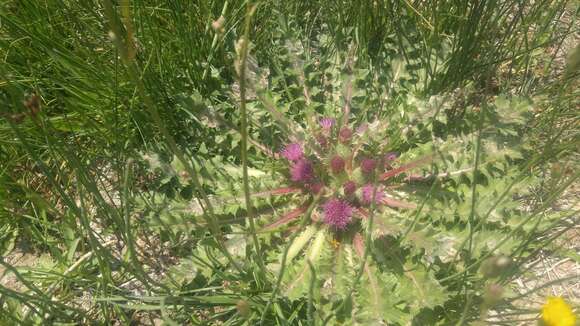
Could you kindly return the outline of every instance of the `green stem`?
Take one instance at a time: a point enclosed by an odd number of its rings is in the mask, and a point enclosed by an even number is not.
[[[220,33],[216,31],[213,38],[210,50],[210,53],[207,60],[207,65],[204,71],[202,76],[202,80],[205,81],[209,72],[211,66],[211,62],[214,56],[214,51],[217,45],[217,43],[219,39]],[[222,6],[221,16],[225,16],[229,3],[230,2],[226,0],[224,3],[223,8]]]
[[[477,139],[475,153],[475,161],[472,179],[472,185],[471,192],[472,196],[471,201],[471,210],[468,222],[469,233],[468,240],[468,248],[465,261],[467,265],[472,258],[473,242],[475,223],[475,214],[477,198],[477,193],[476,191],[477,183],[476,179],[479,166],[481,147],[481,139],[482,137],[481,133],[483,124],[484,114],[487,104],[482,105],[479,115]],[[468,293],[468,289],[465,287],[465,301],[466,303],[460,320],[457,325],[459,326],[463,325],[472,303],[473,295]],[[468,271],[466,268],[463,278],[462,287],[467,285]]]
[[[312,275],[311,280],[309,285],[308,300],[307,317],[308,323],[306,324],[313,326],[315,325],[315,322],[313,318],[313,311],[314,289],[316,278],[316,272],[314,267],[310,259],[307,259],[307,263],[310,269],[310,271]]]
[[[254,210],[251,202],[248,173],[248,157],[247,153],[248,131],[246,97],[246,75],[245,77],[249,40],[249,34],[252,17],[256,9],[255,5],[248,4],[244,27],[243,41],[239,56],[239,73],[240,97],[241,123],[241,154],[243,178],[243,183],[245,202],[248,214],[249,227],[256,252],[256,259],[263,275],[267,274],[262,257],[260,247],[259,240],[256,234]]]

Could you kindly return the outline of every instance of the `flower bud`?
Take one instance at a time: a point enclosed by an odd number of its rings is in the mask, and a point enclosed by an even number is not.
[[[398,157],[397,153],[393,152],[390,152],[385,155],[385,160],[389,162],[392,161],[393,161]]]
[[[482,265],[480,269],[483,275],[488,278],[494,278],[501,275],[503,273],[511,266],[512,260],[508,257],[504,255],[499,255],[501,256],[496,256],[488,258]]]
[[[373,173],[373,172],[376,167],[376,162],[375,160],[366,158],[367,159],[363,159],[361,163],[361,168],[362,172],[366,174],[370,174]]]
[[[224,33],[225,29],[224,28],[224,24],[225,20],[224,16],[220,16],[217,20],[213,21],[211,25],[212,29],[217,33],[221,33],[220,34]]]
[[[318,135],[316,138],[316,139],[318,143],[322,148],[326,148],[328,145],[328,139],[323,135]]]
[[[306,188],[312,192],[312,194],[318,194],[324,187],[324,185],[323,184],[318,182],[319,183],[315,183],[306,185]]]
[[[357,188],[357,186],[355,182],[351,181],[347,181],[343,186],[344,194],[345,196],[349,196],[355,193]]]
[[[325,130],[329,131],[335,123],[335,119],[329,118],[322,118],[319,122],[321,127]]]
[[[345,163],[344,159],[340,156],[338,154],[331,159],[330,165],[331,169],[331,170],[334,174],[338,174],[344,171]]]
[[[352,134],[352,132],[349,128],[345,127],[341,129],[339,133],[339,141],[342,143],[346,143],[350,141]]]

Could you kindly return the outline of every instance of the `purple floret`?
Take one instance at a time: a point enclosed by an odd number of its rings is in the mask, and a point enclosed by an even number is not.
[[[322,128],[326,130],[330,130],[335,123],[335,119],[329,118],[322,118],[319,123]]]
[[[295,182],[300,182],[305,183],[312,180],[314,176],[314,171],[312,163],[307,160],[303,159],[297,161],[292,165],[290,170],[291,176],[291,180]]]
[[[352,219],[352,213],[353,209],[347,202],[334,198],[327,200],[323,206],[324,212],[324,222],[334,229],[344,230],[351,221]]]
[[[281,155],[287,159],[291,161],[297,161],[303,158],[304,154],[303,150],[301,145],[297,143],[292,143],[288,145],[281,151]]]
[[[388,161],[394,161],[396,158],[397,160],[398,154],[395,152],[390,152],[385,155],[385,160]]]
[[[361,202],[365,205],[370,205],[372,201],[374,188],[372,184],[368,184],[364,186],[363,186],[361,190],[362,195]],[[375,203],[379,203],[383,200],[384,196],[384,192],[379,188],[378,187],[374,195]]]

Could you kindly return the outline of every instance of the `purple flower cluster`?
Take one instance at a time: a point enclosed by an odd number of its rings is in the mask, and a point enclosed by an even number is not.
[[[344,230],[351,221],[352,217],[353,208],[346,202],[335,198],[331,198],[323,205],[324,215],[324,222],[333,228],[340,230]]]
[[[318,120],[320,126],[310,138],[301,143],[296,142],[288,144],[280,151],[280,155],[288,161],[289,171],[289,178],[294,187],[300,188],[303,194],[312,196],[317,195],[322,197],[322,203],[319,208],[324,212],[322,221],[331,229],[340,231],[346,229],[353,221],[353,214],[364,214],[362,207],[367,207],[373,204],[387,204],[384,186],[375,184],[376,175],[392,168],[391,166],[399,155],[394,152],[385,153],[383,157],[379,157],[367,152],[364,157],[358,154],[360,150],[365,151],[366,147],[353,140],[357,138],[364,140],[360,136],[368,131],[369,125],[365,124],[356,129],[351,126],[344,126],[338,129],[336,119],[324,117]],[[305,146],[312,144],[315,147],[310,150],[306,150]]]

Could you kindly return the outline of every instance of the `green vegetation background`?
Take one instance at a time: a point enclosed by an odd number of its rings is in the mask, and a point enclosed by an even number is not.
[[[207,275],[208,281],[174,293],[143,269],[136,257],[140,247],[161,247],[159,243],[144,244],[137,241],[140,233],[159,232],[161,242],[170,243],[160,265],[178,266],[174,273],[176,283],[191,282],[196,267],[179,260],[189,255],[192,247],[202,246],[208,228],[222,232],[210,221],[176,231],[133,216],[140,198],[156,193],[171,197],[198,198],[213,193],[212,181],[222,166],[242,166],[241,151],[250,156],[250,167],[269,164],[254,147],[242,151],[243,140],[238,131],[241,119],[236,87],[236,42],[243,37],[248,3],[243,1],[58,1],[6,0],[0,4],[0,253],[4,271],[12,271],[21,285],[20,291],[0,284],[0,323],[35,322],[97,322],[144,323],[148,317],[194,324],[213,323],[242,324],[249,313],[240,298],[258,296],[254,313],[261,314],[273,289],[259,276],[232,277],[229,270]],[[399,61],[414,74],[399,89],[427,99],[430,95],[451,94],[456,110],[451,113],[457,128],[473,128],[472,110],[481,99],[501,95],[518,95],[532,100],[534,109],[525,141],[536,152],[525,158],[526,166],[542,173],[542,181],[528,200],[535,203],[553,202],[577,179],[578,117],[578,5],[574,1],[317,1],[261,1],[247,29],[251,44],[248,71],[259,75],[259,69],[268,70],[277,85],[288,85],[280,94],[294,100],[285,113],[292,121],[305,119],[297,64],[318,58],[320,65],[305,68],[306,73],[315,74],[352,59],[383,84],[392,79]],[[176,178],[153,174],[144,153],[159,153],[161,162],[181,156],[207,168],[197,184],[185,189],[176,186]],[[260,140],[276,151],[285,137],[275,124],[249,107],[249,138]],[[307,313],[304,303],[288,302],[276,304],[268,318],[274,323],[304,323]],[[22,250],[42,254],[43,259],[35,268],[14,270],[8,259],[11,251]],[[119,296],[119,280],[136,279],[150,287],[133,291],[138,303],[128,307],[132,299]],[[212,291],[235,278],[235,288],[263,289],[245,296],[217,295]],[[367,117],[381,116],[401,103],[389,100],[365,109]],[[120,260],[112,256],[113,241],[106,234],[112,234],[126,244]],[[83,306],[78,297],[88,291],[97,305]],[[208,118],[208,108],[228,122],[218,125]],[[473,317],[457,314],[446,319],[458,323]],[[545,235],[554,240],[561,233]],[[161,295],[153,288],[167,290]]]

